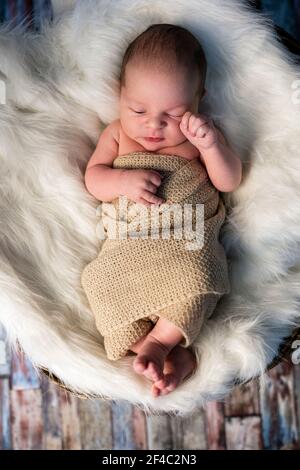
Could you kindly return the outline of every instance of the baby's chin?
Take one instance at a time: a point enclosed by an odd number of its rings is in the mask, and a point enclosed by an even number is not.
[[[146,139],[143,139],[143,146],[147,148],[154,148],[159,149],[163,148],[167,146],[166,141],[166,139],[163,139],[157,142],[153,141],[150,141]]]

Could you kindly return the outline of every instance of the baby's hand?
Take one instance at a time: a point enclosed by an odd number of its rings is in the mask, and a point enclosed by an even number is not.
[[[189,141],[196,147],[200,150],[206,150],[216,144],[219,140],[217,131],[211,118],[205,115],[196,114],[196,116],[190,112],[186,112],[183,117],[180,123],[180,130]]]
[[[161,204],[165,202],[162,198],[155,195],[159,186],[160,186],[162,178],[159,172],[154,170],[134,169],[127,169],[123,171],[121,179],[121,193],[134,202],[142,204],[148,207]]]

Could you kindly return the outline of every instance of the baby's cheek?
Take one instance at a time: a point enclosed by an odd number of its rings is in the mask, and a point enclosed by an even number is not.
[[[179,128],[182,118],[172,118],[172,121],[170,122],[170,126],[175,129],[179,129]]]

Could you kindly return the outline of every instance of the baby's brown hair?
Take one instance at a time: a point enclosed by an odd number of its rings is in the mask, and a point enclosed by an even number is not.
[[[154,24],[150,26],[130,43],[125,52],[121,66],[120,79],[120,83],[121,87],[125,86],[125,79],[126,65],[130,62],[136,64],[143,63],[157,67],[161,70],[168,72],[175,70],[176,67],[182,67],[190,75],[198,74],[198,84],[199,93],[203,93],[206,76],[207,64],[205,54],[201,45],[192,33],[183,27],[171,24]]]

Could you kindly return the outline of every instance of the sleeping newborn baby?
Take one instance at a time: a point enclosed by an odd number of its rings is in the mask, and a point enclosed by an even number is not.
[[[158,194],[162,179],[161,172],[150,168],[113,168],[113,162],[119,157],[131,154],[138,158],[140,153],[145,159],[166,156],[166,158],[196,163],[206,170],[211,185],[219,191],[228,192],[235,190],[241,182],[242,171],[240,160],[227,145],[226,140],[210,118],[198,113],[199,102],[205,93],[206,60],[203,50],[197,39],[187,30],[179,26],[164,24],[159,24],[151,26],[134,40],[127,49],[123,59],[120,78],[120,117],[105,128],[101,135],[96,149],[88,163],[85,176],[86,187],[94,197],[103,202],[110,202],[121,196],[125,196],[131,201],[150,207],[154,205],[158,206],[166,201]],[[184,336],[183,330],[174,322],[158,313],[158,317],[146,334],[140,329],[140,337],[130,345],[127,353],[136,354],[133,364],[134,369],[138,374],[142,374],[152,381],[152,393],[155,397],[169,393],[194,373],[197,360],[191,347],[182,347]],[[228,292],[227,285],[223,292]]]

